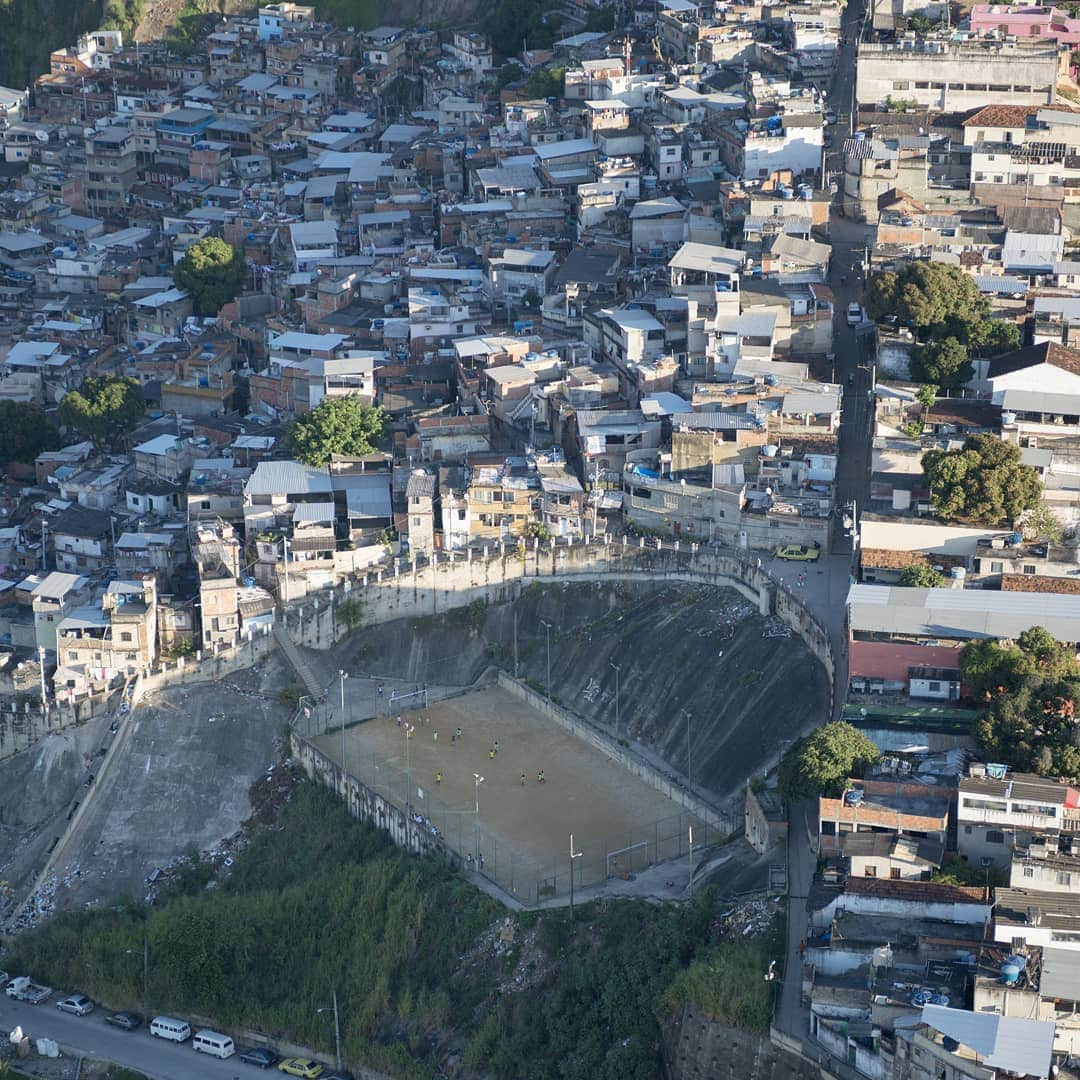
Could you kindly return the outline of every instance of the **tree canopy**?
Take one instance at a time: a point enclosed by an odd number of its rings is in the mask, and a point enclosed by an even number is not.
[[[949,336],[939,340],[934,340],[916,349],[910,366],[912,377],[921,382],[930,383],[944,390],[958,390],[974,376],[974,368],[969,358],[968,350],[957,338]]]
[[[196,314],[203,316],[216,316],[223,305],[232,301],[240,291],[246,278],[247,266],[243,254],[219,237],[208,236],[200,239],[190,246],[174,272],[174,281],[177,287],[191,293]]]
[[[134,428],[145,412],[145,400],[141,383],[136,378],[111,376],[93,376],[85,380],[80,390],[68,392],[60,402],[59,415],[61,423],[76,430],[99,446],[112,444],[117,438]]]
[[[1015,645],[1005,645],[993,640],[972,641],[961,650],[960,667],[962,683],[980,699],[988,702],[998,695],[1015,693],[1029,679],[1065,679],[1080,678],[1080,672],[1074,654],[1065,646],[1059,643],[1043,627],[1035,626],[1021,633]]]
[[[904,568],[900,576],[899,584],[904,587],[934,588],[942,586],[945,582],[944,576],[928,564],[923,562],[912,564]]]
[[[307,465],[322,466],[329,462],[332,455],[365,455],[373,452],[386,426],[385,414],[381,407],[371,406],[355,395],[326,398],[313,410],[298,417],[291,426],[288,437],[290,450],[296,459]]]
[[[30,463],[43,451],[59,447],[59,433],[55,425],[36,404],[2,400],[0,404],[0,467],[12,462]]]
[[[921,330],[954,320],[966,323],[987,319],[989,315],[989,302],[980,294],[972,277],[955,267],[939,263],[911,262],[896,271],[882,271],[871,276],[865,301],[868,312],[875,320],[890,314],[898,316],[901,322]]]
[[[785,753],[780,763],[778,776],[780,791],[787,800],[794,801],[822,794],[836,796],[842,793],[844,782],[878,760],[880,755],[874,743],[852,725],[843,721],[835,721],[820,727],[808,737],[800,740]]]
[[[925,480],[931,491],[934,509],[945,519],[994,527],[1008,527],[1019,521],[1023,514],[1041,503],[1042,485],[1037,470],[1021,462],[1019,447],[987,434],[968,437],[960,449],[955,451],[931,450],[922,457],[922,464]]]

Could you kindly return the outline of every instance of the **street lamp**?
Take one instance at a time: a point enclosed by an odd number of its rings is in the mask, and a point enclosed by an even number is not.
[[[341,743],[342,771],[343,777],[347,774],[346,757],[345,705],[344,684],[349,675],[343,670],[339,670],[340,688],[341,718]]]
[[[615,719],[616,737],[618,737],[620,727],[619,710],[619,680],[621,667],[613,662],[608,665],[615,671]]]
[[[582,857],[583,853],[580,851],[575,852],[574,847],[574,838],[573,833],[569,834],[570,882],[570,920],[572,923],[574,916],[574,860]]]
[[[342,1062],[339,1017],[337,995],[335,989],[332,996],[333,1003],[331,1008],[320,1008],[316,1010],[317,1014],[321,1014],[332,1011],[334,1018],[335,1050],[336,1063],[335,1068],[339,1073],[342,1068]]]
[[[691,746],[691,715],[690,711],[684,708],[682,711],[686,718],[687,728],[687,772],[688,786],[692,786],[692,769]]]
[[[146,1015],[148,1010],[148,935],[144,932],[143,965],[143,996],[142,1004],[144,1015]],[[125,950],[125,955],[133,955],[137,954],[137,950],[132,949]]]
[[[474,839],[476,864],[477,870],[481,870],[480,859],[481,857],[479,845],[480,841],[479,834],[479,801],[478,794],[480,784],[484,782],[484,777],[477,773],[474,773],[475,793],[475,805],[476,819],[474,823]]]
[[[551,623],[541,619],[540,623],[545,629],[547,646],[546,683],[547,697],[550,702],[551,698],[550,660],[550,635]]]
[[[405,723],[402,728],[405,739],[407,774],[407,789],[406,806],[407,814],[411,817],[411,752],[410,737],[415,729],[414,725]]]

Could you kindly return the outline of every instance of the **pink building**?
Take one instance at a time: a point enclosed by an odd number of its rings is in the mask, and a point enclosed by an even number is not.
[[[996,30],[1003,35],[1012,35],[1018,38],[1041,38],[1056,39],[1061,45],[1073,47],[1080,43],[1080,20],[1069,15],[1065,10],[1054,7],[1037,7],[981,4],[973,6],[970,17],[970,28],[981,36],[988,31]]]

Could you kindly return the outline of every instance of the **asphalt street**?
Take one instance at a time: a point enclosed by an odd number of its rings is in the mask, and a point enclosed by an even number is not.
[[[107,1011],[100,1007],[86,1017],[78,1017],[60,1012],[54,1007],[58,994],[47,1002],[35,1007],[0,996],[0,1029],[6,1035],[19,1025],[31,1039],[46,1037],[55,1040],[67,1054],[116,1063],[139,1071],[152,1080],[194,1080],[204,1078],[237,1078],[280,1074],[266,1073],[235,1058],[222,1061],[194,1051],[189,1044],[174,1044],[150,1036],[145,1026],[133,1032],[112,1028],[103,1021]]]
[[[836,502],[839,508],[854,503],[861,509],[869,494],[874,373],[866,338],[846,325],[846,305],[863,300],[867,232],[863,227],[838,215],[839,195],[835,198],[830,223],[831,258],[830,283],[835,299],[834,340],[835,368],[833,378],[844,388],[839,443]],[[776,1013],[776,1026],[801,1040],[809,1034],[809,1014],[800,1004],[802,958],[799,949],[807,929],[807,897],[816,864],[816,852],[810,835],[816,831],[813,802],[792,807],[788,833],[788,915],[785,977]],[[826,177],[835,177],[842,191],[843,173],[842,148],[852,129],[856,50],[865,19],[865,0],[855,0],[847,6],[842,21],[843,46],[827,101],[837,114],[837,123],[828,128],[834,140],[826,160]],[[840,561],[845,552],[850,561],[851,540],[844,536],[842,511],[837,514],[833,550],[823,575],[812,574],[814,596],[806,599],[822,615],[821,606],[828,608],[827,622],[842,617],[842,605],[835,594],[845,578]],[[839,688],[846,686],[846,665],[838,664],[837,681]]]

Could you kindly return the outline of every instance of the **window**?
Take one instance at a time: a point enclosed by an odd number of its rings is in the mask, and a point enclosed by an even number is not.
[[[1034,878],[1034,868],[1030,866],[1023,866],[1023,876],[1026,878]]]
[[[868,878],[877,878],[877,873],[876,866],[872,865],[867,865],[864,870],[864,876]]]
[[[998,811],[1004,813],[1007,809],[1007,803],[1003,800],[982,799],[973,797],[964,797],[961,804],[966,808]]]
[[[991,561],[990,566],[990,573],[1003,573],[1003,562],[999,561]]]
[[[1067,871],[1059,871],[1057,874],[1057,884],[1067,886],[1071,885],[1071,873]]]
[[[942,690],[942,685],[940,681],[930,681],[928,684],[928,692],[934,693],[938,693]]]
[[[964,831],[966,835],[972,834],[972,826],[968,825],[964,825]]]
[[[131,642],[133,638],[132,632],[128,631],[123,631],[120,635],[120,640],[123,642]]]
[[[1004,844],[1004,835],[1002,831],[996,830],[988,830],[985,835],[985,841],[989,844]]]
[[[1036,574],[1036,566],[1032,564],[1024,564],[1022,567],[1023,574],[1028,575],[1032,575]]]
[[[413,517],[413,526],[418,528],[421,524],[421,517]]]
[[[890,870],[890,879],[897,880],[901,878],[901,872],[900,868],[896,867],[892,867]]]
[[[893,81],[892,87],[894,91],[907,91],[912,87],[909,81]]]
[[[836,834],[835,822],[831,821],[822,821],[820,831],[822,835],[827,835],[831,836]]]

